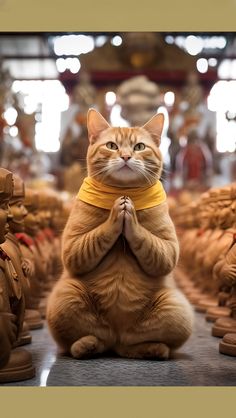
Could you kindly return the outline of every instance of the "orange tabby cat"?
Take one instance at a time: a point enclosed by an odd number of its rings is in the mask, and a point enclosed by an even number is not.
[[[91,204],[78,196],[64,231],[62,247],[64,272],[53,290],[48,302],[47,319],[52,334],[61,349],[75,358],[88,357],[111,349],[123,357],[168,359],[171,350],[180,347],[191,334],[193,318],[191,307],[183,295],[177,290],[170,274],[178,261],[179,249],[174,227],[168,213],[167,203],[153,204],[147,209],[137,210],[126,189],[135,197],[134,191],[144,190],[143,200],[145,205],[145,190],[155,186],[160,178],[162,167],[162,159],[159,146],[164,119],[163,114],[158,114],[142,127],[111,127],[97,111],[90,109],[88,113],[88,130],[90,143],[87,156],[89,181],[95,181],[95,186],[89,196],[95,195],[95,201]],[[109,196],[106,192],[107,187],[117,195],[108,210],[102,207],[101,202],[104,195],[104,203]],[[97,186],[105,191],[96,207]]]

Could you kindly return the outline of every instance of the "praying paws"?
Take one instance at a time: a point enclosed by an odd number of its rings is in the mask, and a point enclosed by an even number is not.
[[[134,204],[131,199],[127,196],[122,196],[115,201],[110,213],[109,219],[108,220],[112,229],[114,233],[117,233],[118,237],[122,232],[128,241],[133,239],[139,225]]]
[[[125,209],[125,197],[123,196],[117,199],[116,199],[112,208],[109,216],[108,221],[113,232],[117,234],[118,236],[122,233],[124,221]]]
[[[124,235],[128,241],[134,238],[134,237],[137,232],[137,231],[139,224],[137,217],[136,212],[134,205],[134,204],[130,198],[126,196],[125,199],[124,220],[124,224],[123,233]]]

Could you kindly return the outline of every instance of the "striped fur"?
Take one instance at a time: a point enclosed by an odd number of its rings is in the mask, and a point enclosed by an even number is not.
[[[113,128],[93,109],[89,119],[88,128],[90,136],[90,145],[88,151],[88,167],[89,175],[106,184],[121,187],[121,197],[115,201],[111,211],[95,207],[80,201],[75,202],[64,232],[62,245],[64,272],[49,298],[47,316],[48,323],[52,334],[61,349],[76,358],[84,358],[112,349],[121,356],[137,358],[168,358],[171,350],[182,345],[191,333],[193,316],[192,311],[186,299],[175,287],[171,273],[177,262],[179,253],[178,243],[174,227],[168,213],[167,203],[148,209],[135,211],[132,201],[122,196],[122,187],[138,187],[153,183],[161,176],[162,160],[158,145],[163,122],[158,115],[155,120],[141,128]],[[134,146],[140,142],[146,146],[144,150],[134,151]],[[106,145],[110,140],[117,145],[118,149],[109,149]],[[127,168],[123,158],[124,155],[131,168]]]

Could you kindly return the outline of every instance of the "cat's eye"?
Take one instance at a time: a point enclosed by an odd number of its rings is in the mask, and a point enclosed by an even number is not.
[[[143,143],[138,143],[134,146],[134,150],[137,151],[141,151],[145,149],[145,144]]]
[[[118,146],[116,145],[117,144],[111,141],[110,141],[106,143],[106,147],[109,149],[113,150],[117,150],[118,148]]]

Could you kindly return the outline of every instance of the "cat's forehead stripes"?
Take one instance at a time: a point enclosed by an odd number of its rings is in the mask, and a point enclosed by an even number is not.
[[[120,127],[116,128],[112,128],[111,134],[112,138],[117,144],[118,145],[127,146],[131,146],[135,145],[138,141],[140,141],[142,137],[136,128],[123,127]]]

